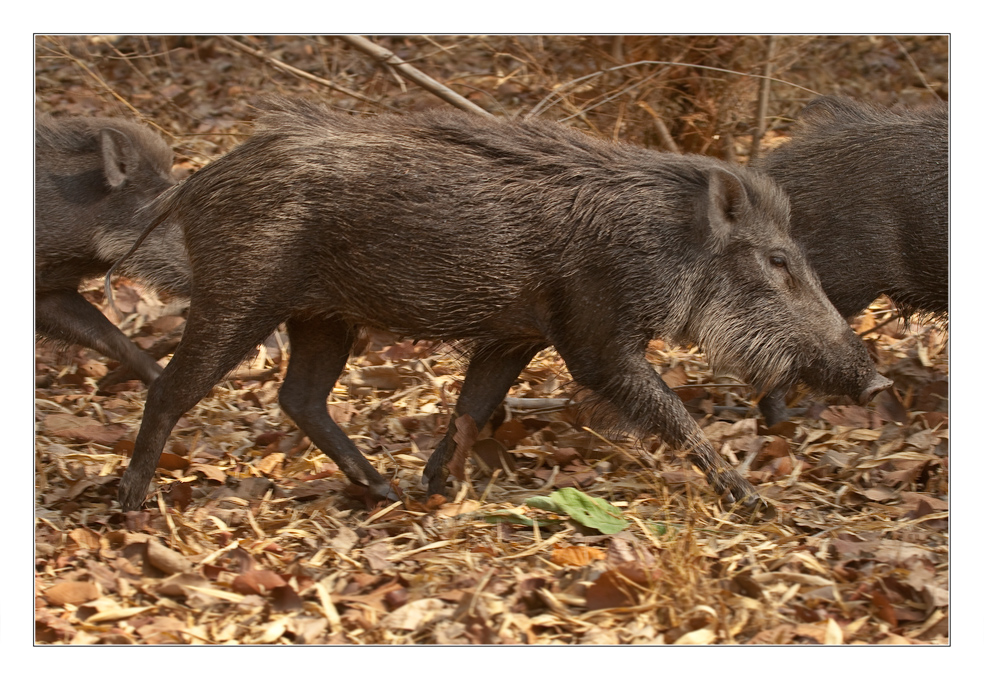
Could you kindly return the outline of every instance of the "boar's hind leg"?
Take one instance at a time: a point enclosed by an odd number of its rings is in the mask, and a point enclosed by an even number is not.
[[[781,422],[787,421],[791,415],[786,403],[786,399],[789,388],[782,386],[773,389],[766,394],[759,400],[758,407],[765,419],[767,427],[771,427]]]
[[[178,419],[200,401],[229,371],[233,369],[261,342],[275,329],[282,319],[279,311],[266,316],[261,314],[234,316],[220,309],[198,303],[193,299],[183,338],[169,364],[149,388],[143,417],[131,461],[120,482],[118,497],[124,511],[135,510],[142,504],[167,438]]]
[[[141,351],[108,319],[75,290],[63,290],[37,294],[36,300],[36,318],[37,332],[51,339],[84,346],[95,350],[107,357],[113,358],[132,369],[144,383],[150,385],[163,370],[151,357]]]
[[[565,355],[563,349],[558,348],[574,380],[611,406],[624,426],[640,434],[656,433],[669,445],[686,452],[689,460],[703,472],[714,489],[730,503],[738,502],[747,507],[754,507],[760,499],[754,488],[727,462],[720,457],[674,392],[666,385],[641,353],[617,350],[617,345],[610,345],[598,354],[575,352]]]
[[[523,346],[489,343],[478,348],[472,355],[452,421],[445,436],[432,454],[423,472],[422,481],[427,487],[428,495],[443,494],[449,472],[448,465],[456,453],[454,437],[456,433],[455,419],[465,415],[470,416],[479,430],[484,426],[496,408],[503,400],[522,370],[545,345]]]
[[[287,323],[291,352],[287,373],[279,395],[281,406],[313,443],[332,459],[352,482],[369,488],[371,493],[378,498],[397,499],[393,489],[360,452],[355,445],[331,418],[326,407],[326,401],[344,367],[355,338],[354,328],[339,319],[314,318],[301,320],[291,319]]]

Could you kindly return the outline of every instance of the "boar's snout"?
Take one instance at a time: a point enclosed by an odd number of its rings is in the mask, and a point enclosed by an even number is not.
[[[866,388],[862,392],[859,398],[859,403],[863,405],[869,403],[871,399],[879,393],[889,388],[893,385],[893,381],[879,374],[876,374]]]

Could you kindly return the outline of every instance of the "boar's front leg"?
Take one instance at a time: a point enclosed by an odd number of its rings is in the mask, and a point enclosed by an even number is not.
[[[171,431],[181,416],[197,404],[228,372],[234,368],[275,329],[282,319],[279,307],[267,312],[238,313],[228,307],[198,302],[193,298],[183,338],[172,359],[157,379],[149,386],[143,417],[135,443],[131,460],[120,481],[118,496],[123,511],[137,510],[144,501],[162,452]]]
[[[390,485],[362,454],[351,440],[331,418],[326,407],[327,398],[343,370],[355,339],[355,329],[337,318],[288,319],[287,328],[291,349],[290,363],[279,396],[281,406],[313,443],[332,459],[351,482],[367,487],[374,497],[396,500],[397,496]]]
[[[449,473],[448,466],[455,453],[456,419],[464,415],[470,416],[479,430],[484,426],[496,408],[503,400],[522,370],[545,345],[524,346],[502,343],[489,343],[480,346],[473,352],[451,423],[446,434],[429,459],[422,476],[422,483],[427,487],[429,495],[443,494]]]
[[[591,390],[594,396],[614,410],[620,425],[640,435],[657,434],[670,446],[687,453],[688,459],[704,473],[711,485],[726,501],[754,509],[761,499],[752,485],[747,481],[727,462],[720,457],[675,393],[667,386],[645,358],[644,343],[633,343],[637,347],[626,347],[627,343],[612,340],[592,347],[558,348],[575,382]]]

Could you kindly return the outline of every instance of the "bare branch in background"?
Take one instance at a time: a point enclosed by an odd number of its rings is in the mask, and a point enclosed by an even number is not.
[[[766,57],[760,82],[757,106],[756,123],[749,154],[749,162],[755,161],[759,153],[761,141],[766,129],[766,122],[774,57],[776,45],[776,36],[771,35],[767,38],[766,49]]]
[[[377,45],[364,37],[356,35],[341,35],[336,37],[357,49],[369,55],[381,63],[389,66],[419,86],[429,91],[447,102],[460,109],[492,118],[492,114],[410,65],[388,50]]]
[[[314,75],[285,63],[264,53],[260,50],[252,48],[228,36],[215,36],[225,43],[257,58],[266,61],[277,68],[286,72],[322,85],[369,104],[386,108],[392,108],[373,100],[359,93],[336,84],[329,80]]]
[[[638,106],[650,114],[653,119],[656,132],[661,144],[669,151],[676,153],[680,153],[679,149],[658,112],[645,101],[639,101]]]

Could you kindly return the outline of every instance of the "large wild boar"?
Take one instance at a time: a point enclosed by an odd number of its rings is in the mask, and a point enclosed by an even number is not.
[[[766,388],[800,378],[819,390],[864,400],[890,383],[875,371],[860,341],[826,298],[802,253],[789,236],[787,199],[766,176],[705,157],[673,155],[602,141],[551,122],[487,120],[449,111],[353,118],[314,103],[279,100],[269,103],[252,138],[162,197],[158,220],[182,225],[193,274],[190,314],[181,346],[150,391],[132,460],[121,481],[119,500],[126,511],[141,505],[173,424],[279,324],[286,321],[291,347],[290,364],[279,397],[285,411],[352,481],[380,496],[393,496],[391,487],[328,415],[325,400],[344,367],[360,328],[383,329],[414,337],[455,341],[470,349],[470,361],[455,412],[482,427],[530,359],[546,346],[555,345],[576,382],[617,415],[621,425],[640,433],[657,433],[670,445],[685,451],[720,493],[751,506],[759,499],[752,486],[720,458],[682,404],[645,359],[646,344],[654,337],[701,344],[714,364]],[[453,424],[423,472],[430,494],[443,493],[455,445]]]
[[[910,110],[890,110],[844,98],[827,96],[813,100],[803,111],[793,138],[764,159],[764,169],[786,191],[791,203],[791,233],[819,277],[822,288],[838,311],[847,318],[857,315],[882,294],[889,296],[906,318],[918,313],[946,324],[948,313],[948,108],[942,105]],[[759,405],[770,426],[786,418],[785,389],[777,388],[763,398]]]

